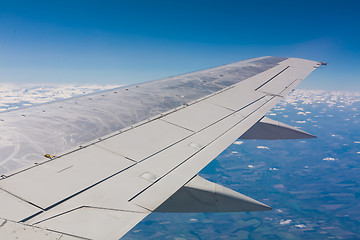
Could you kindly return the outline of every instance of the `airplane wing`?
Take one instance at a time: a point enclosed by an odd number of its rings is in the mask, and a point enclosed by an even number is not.
[[[0,113],[0,200],[0,239],[119,239],[151,212],[226,212],[270,210],[269,206],[229,189],[201,178],[196,174],[238,138],[251,139],[281,139],[310,138],[314,136],[263,116],[288,94],[309,74],[324,63],[293,58],[261,57],[156,81],[109,90],[98,93],[6,112]]]

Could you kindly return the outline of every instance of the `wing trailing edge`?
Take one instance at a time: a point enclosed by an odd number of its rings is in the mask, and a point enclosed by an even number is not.
[[[180,189],[166,201],[155,210],[155,212],[228,212],[237,212],[258,211],[271,210],[271,207],[235,191],[215,183],[209,181],[197,175],[194,178]]]
[[[255,124],[242,135],[241,135],[239,139],[246,139],[269,140],[290,139],[304,139],[317,138],[313,135],[301,130],[283,123],[270,119],[271,118],[264,117],[259,121]]]

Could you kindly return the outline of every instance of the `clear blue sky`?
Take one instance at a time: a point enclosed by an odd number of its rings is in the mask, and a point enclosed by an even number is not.
[[[0,0],[0,81],[17,83],[81,83],[124,84],[151,80],[250,58],[268,55],[297,57],[329,62],[327,68],[314,72],[309,81],[305,81],[300,87],[308,89],[352,90],[360,91],[360,1],[271,1],[267,0],[235,1],[222,0],[218,1],[140,1],[136,0],[116,1],[4,1]]]

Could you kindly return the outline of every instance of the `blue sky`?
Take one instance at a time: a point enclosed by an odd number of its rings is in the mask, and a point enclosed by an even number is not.
[[[309,79],[301,84],[299,88],[312,89],[349,90],[360,91],[360,2],[356,1],[233,1],[226,0],[218,1],[136,1],[4,1],[0,0],[0,81],[16,83],[79,83],[124,84],[151,80],[250,58],[267,55],[297,57],[329,62],[328,66],[313,73]]]

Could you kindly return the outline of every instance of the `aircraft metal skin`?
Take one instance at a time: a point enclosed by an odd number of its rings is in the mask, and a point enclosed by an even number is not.
[[[266,113],[288,94],[314,70],[325,63],[293,58],[271,57],[261,57],[155,81],[113,89],[97,93],[0,113],[0,200],[0,239],[119,239],[151,212],[234,212],[271,210],[269,206],[222,186],[208,181],[196,174],[237,139],[287,139],[314,138],[314,136],[282,123],[263,117]]]

